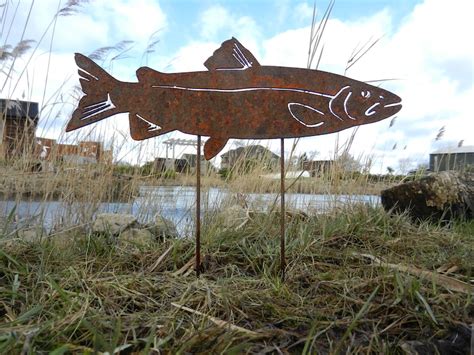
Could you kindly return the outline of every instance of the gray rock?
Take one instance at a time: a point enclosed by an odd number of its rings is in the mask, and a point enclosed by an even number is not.
[[[92,232],[97,233],[104,233],[112,235],[117,235],[130,228],[138,226],[137,219],[133,215],[129,214],[122,214],[106,213],[98,214],[92,226]]]
[[[176,227],[174,223],[170,220],[160,215],[156,215],[154,223],[147,226],[147,230],[148,230],[157,238],[177,238],[179,235]]]
[[[57,226],[49,233],[48,238],[49,242],[53,244],[55,247],[62,248],[68,248],[74,243],[76,238],[81,238],[85,235],[87,235],[87,229],[81,225],[75,226],[67,226],[69,227],[61,226]]]
[[[45,230],[41,227],[28,227],[30,228],[25,228],[19,229],[16,233],[18,238],[23,241],[30,243],[38,242],[39,241],[47,235]]]
[[[130,228],[123,232],[119,236],[119,242],[125,244],[145,245],[156,240],[156,239],[152,232],[147,229]]]
[[[452,171],[444,171],[446,172],[433,173],[418,180],[407,182],[385,190],[381,192],[381,199],[385,210],[389,211],[400,212],[407,211],[412,218],[418,220],[423,220],[430,219],[435,221],[444,220],[448,220],[452,218],[461,218],[470,219],[474,218],[474,174],[470,173],[460,173]]]

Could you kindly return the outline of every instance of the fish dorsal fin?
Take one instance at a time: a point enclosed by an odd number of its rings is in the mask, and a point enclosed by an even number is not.
[[[208,70],[243,70],[260,65],[252,53],[247,49],[236,39],[233,38],[222,43],[221,47],[216,50],[211,57],[208,58],[204,64]]]

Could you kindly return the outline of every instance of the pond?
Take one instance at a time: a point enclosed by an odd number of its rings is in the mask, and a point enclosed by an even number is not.
[[[16,223],[43,224],[48,231],[58,225],[71,225],[77,223],[88,223],[94,214],[107,212],[114,213],[130,213],[137,217],[139,221],[146,222],[151,221],[157,213],[170,219],[177,225],[180,234],[184,235],[192,233],[195,213],[195,188],[191,186],[142,186],[139,190],[139,196],[129,203],[87,203],[77,202],[70,204],[60,201],[0,201],[0,214],[5,218],[13,212]],[[320,213],[334,207],[350,203],[367,203],[374,206],[380,203],[380,196],[370,195],[333,195],[311,194],[297,194],[289,193],[285,195],[287,208],[292,209],[302,210],[308,213]],[[261,194],[239,194],[218,188],[210,188],[201,192],[202,212],[210,212],[218,210],[221,205],[230,199],[238,200],[247,204],[251,209],[263,211],[279,207],[279,196],[273,193]]]

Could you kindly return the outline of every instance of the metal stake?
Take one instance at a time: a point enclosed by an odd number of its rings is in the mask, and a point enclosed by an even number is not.
[[[283,281],[285,278],[286,261],[285,260],[285,180],[284,182],[285,177],[284,148],[284,140],[285,139],[281,138],[281,156],[280,161],[281,173],[280,171],[281,177],[281,187],[280,191],[281,197],[281,210],[280,231],[281,235],[280,236],[280,265],[281,277]]]
[[[195,265],[196,275],[199,277],[201,270],[201,258],[200,251],[201,247],[200,243],[201,231],[200,206],[201,202],[200,194],[201,186],[200,180],[201,172],[201,135],[197,135],[197,152],[196,175],[196,238],[195,261]]]

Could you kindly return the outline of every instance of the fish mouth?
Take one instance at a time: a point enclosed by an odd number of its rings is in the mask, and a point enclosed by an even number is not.
[[[398,101],[387,104],[383,106],[385,112],[390,116],[391,116],[399,112],[401,109],[402,108],[401,99],[398,100]]]
[[[384,105],[384,108],[394,107],[398,107],[400,108],[402,107],[401,102],[401,100],[400,100],[397,102]]]
[[[379,102],[377,102],[368,108],[364,113],[366,117],[369,117],[374,115],[378,112],[382,113],[387,114],[390,116],[396,113],[400,110],[402,106],[401,104],[401,100],[398,101],[393,103],[383,105]]]

